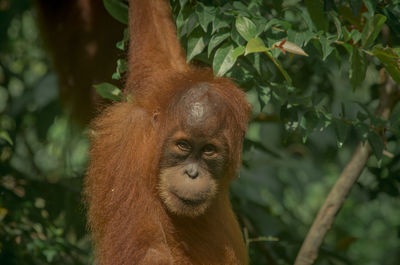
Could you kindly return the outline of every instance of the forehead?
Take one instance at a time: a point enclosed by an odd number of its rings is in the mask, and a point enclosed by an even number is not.
[[[194,134],[200,134],[209,135],[221,133],[224,126],[224,122],[227,110],[226,106],[223,100],[211,87],[208,83],[199,83],[188,90],[182,95],[177,103],[177,114],[179,127],[188,132]]]
[[[191,144],[196,145],[212,144],[216,146],[223,146],[227,144],[227,140],[225,135],[222,132],[211,135],[207,135],[200,133],[195,133],[186,131],[179,127],[174,129],[168,137],[168,140],[174,142],[178,141],[183,139],[189,141]]]

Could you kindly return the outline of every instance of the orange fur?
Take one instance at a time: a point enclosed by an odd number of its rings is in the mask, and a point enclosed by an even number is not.
[[[240,162],[241,147],[250,109],[245,99],[245,94],[228,79],[214,77],[209,69],[199,69],[187,64],[181,47],[176,37],[176,30],[171,18],[169,2],[165,0],[135,0],[130,3],[130,28],[131,40],[129,54],[129,71],[125,92],[131,99],[127,102],[117,103],[107,108],[92,124],[93,134],[91,138],[90,163],[85,184],[85,194],[88,205],[88,216],[96,251],[96,257],[100,265],[159,264],[202,264],[206,265],[221,264],[248,264],[247,253],[239,226],[229,201],[229,185],[236,175]],[[229,168],[225,173],[224,180],[212,205],[203,215],[194,218],[177,216],[167,211],[157,193],[159,167],[162,145],[177,113],[168,113],[168,106],[187,90],[200,82],[208,82],[211,87],[224,101],[231,113],[226,121],[229,150]]]

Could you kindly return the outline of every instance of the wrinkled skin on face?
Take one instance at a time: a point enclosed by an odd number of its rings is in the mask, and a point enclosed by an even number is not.
[[[225,112],[220,99],[210,88],[208,84],[202,83],[185,92],[178,102],[176,111],[181,115],[177,127],[173,129],[164,144],[161,158],[160,167],[159,193],[161,198],[169,211],[178,215],[193,217],[203,214],[211,204],[217,193],[219,182],[224,176],[228,158],[228,148],[227,141],[223,133],[224,119]]]

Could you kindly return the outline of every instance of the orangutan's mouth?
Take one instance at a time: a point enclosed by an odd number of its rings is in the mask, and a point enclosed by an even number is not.
[[[205,199],[201,199],[185,198],[177,194],[176,192],[172,191],[170,192],[180,201],[186,205],[194,207],[198,206],[202,204],[207,200]]]

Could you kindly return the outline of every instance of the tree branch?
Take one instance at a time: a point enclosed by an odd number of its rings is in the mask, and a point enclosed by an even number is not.
[[[324,203],[320,209],[308,233],[298,254],[294,265],[309,265],[314,263],[318,255],[318,251],[324,239],[326,234],[334,221],[336,215],[342,206],[352,187],[359,177],[363,170],[371,153],[371,148],[367,141],[365,144],[361,143],[357,146],[350,160],[342,172],[333,188],[331,190]],[[382,69],[380,73],[381,78],[381,82],[379,104],[376,111],[376,115],[386,120],[389,118],[391,111],[400,98],[400,88]]]

